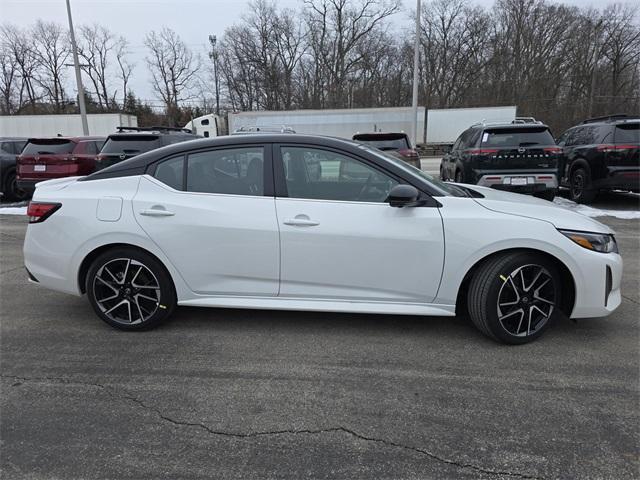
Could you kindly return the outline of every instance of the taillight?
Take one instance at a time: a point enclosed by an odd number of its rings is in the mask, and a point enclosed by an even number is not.
[[[563,152],[563,149],[560,147],[548,147],[543,149],[543,150],[545,153],[549,153],[558,154]]]
[[[400,149],[399,148],[398,153],[405,157],[414,158],[419,158],[419,155],[415,150],[411,149]]]
[[[27,215],[29,218],[29,223],[37,223],[42,222],[45,220],[61,207],[63,205],[60,203],[36,202],[31,202],[29,203],[27,211]]]
[[[624,150],[628,150],[632,149],[639,148],[638,145],[623,145],[625,144],[617,145],[604,144],[596,146],[596,150],[603,152],[610,152]]]
[[[470,149],[466,150],[466,152],[471,155],[485,155],[494,154],[498,153],[499,149]]]

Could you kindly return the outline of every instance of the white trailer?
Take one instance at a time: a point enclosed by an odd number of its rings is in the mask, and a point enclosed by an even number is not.
[[[412,127],[411,117],[412,113],[411,107],[394,107],[389,108],[332,109],[324,110],[268,111],[254,111],[229,114],[229,132],[232,133],[242,127],[290,127],[297,133],[332,136],[350,139],[357,133],[384,132],[405,132],[410,134]],[[415,143],[424,143],[425,107],[418,107],[418,125]]]
[[[469,127],[474,124],[482,122],[494,122],[501,121],[510,122],[515,119],[517,106],[502,106],[500,107],[463,108],[429,109],[427,113],[426,138],[426,143],[431,144],[453,144],[460,134]]]
[[[64,136],[82,136],[83,134],[81,118],[79,114],[53,114],[51,115],[22,115],[0,116],[0,137],[6,136],[21,137],[50,137],[59,135]],[[88,114],[87,117],[90,135],[106,136],[116,131],[117,127],[122,126],[134,127],[138,125],[136,116],[132,115],[116,113],[108,113],[106,114]]]

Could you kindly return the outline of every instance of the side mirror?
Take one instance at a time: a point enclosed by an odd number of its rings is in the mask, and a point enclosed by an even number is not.
[[[399,208],[406,207],[418,206],[422,203],[419,200],[420,193],[416,188],[410,185],[400,184],[392,188],[387,198],[387,201],[391,207],[395,207]]]

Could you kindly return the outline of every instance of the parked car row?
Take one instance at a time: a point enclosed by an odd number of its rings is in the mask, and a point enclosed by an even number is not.
[[[482,123],[473,125],[463,132],[441,162],[440,177],[444,180],[473,184],[521,193],[528,193],[551,201],[556,194],[559,186],[568,187],[571,199],[580,203],[591,203],[600,190],[619,190],[640,192],[640,116],[613,115],[585,120],[580,124],[567,130],[555,141],[548,126],[531,118],[521,119],[506,123]]]
[[[32,195],[36,183],[50,179],[74,176],[84,176],[137,155],[163,146],[194,139],[199,137],[185,128],[155,127],[119,127],[118,132],[106,137],[89,136],[85,137],[19,138],[0,138],[2,177],[2,193],[7,200],[24,200]]]

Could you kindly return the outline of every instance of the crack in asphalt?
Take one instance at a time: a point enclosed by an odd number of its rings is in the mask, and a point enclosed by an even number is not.
[[[521,473],[493,469],[449,459],[436,454],[425,449],[399,443],[386,439],[366,436],[348,428],[341,426],[318,429],[290,429],[263,431],[243,433],[215,430],[203,423],[183,421],[167,416],[158,408],[147,404],[142,400],[121,389],[117,390],[112,387],[97,383],[80,381],[62,377],[25,377],[14,375],[0,374],[0,378],[11,379],[26,382],[49,381],[68,385],[72,384],[95,387],[106,391],[111,397],[131,401],[146,410],[153,412],[161,419],[177,426],[184,426],[198,428],[212,435],[241,439],[247,439],[260,437],[284,435],[318,435],[328,433],[343,433],[364,441],[402,449],[421,454],[439,462],[463,469],[467,469],[487,475],[506,476],[517,478],[536,480],[543,480],[544,477]]]
[[[640,304],[640,302],[638,302],[638,301],[631,298],[623,294],[622,293],[622,297],[636,304]]]

